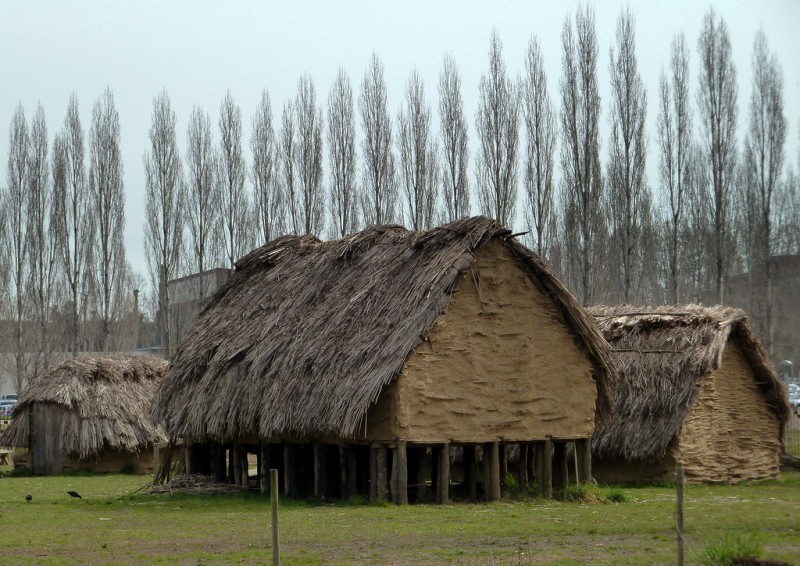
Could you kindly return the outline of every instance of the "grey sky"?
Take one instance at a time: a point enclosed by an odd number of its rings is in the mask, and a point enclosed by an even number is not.
[[[460,68],[473,155],[477,147],[472,130],[480,76],[486,69],[490,33],[494,27],[502,40],[507,67],[514,77],[521,73],[529,36],[536,33],[543,48],[551,95],[557,107],[561,51],[560,35],[566,15],[575,13],[577,2],[532,1],[522,2],[436,2],[431,0],[418,2],[118,2],[6,2],[0,20],[0,128],[1,184],[5,183],[9,123],[17,104],[21,102],[29,122],[40,100],[46,113],[50,140],[61,129],[71,91],[78,95],[84,129],[88,132],[92,106],[108,85],[113,91],[121,122],[127,221],[125,235],[128,257],[135,271],[147,277],[144,255],[144,179],[142,156],[147,147],[153,96],[166,87],[178,116],[178,141],[184,154],[187,120],[194,104],[210,114],[216,135],[220,101],[229,89],[243,115],[245,154],[249,160],[250,122],[263,88],[270,92],[276,129],[284,101],[295,95],[299,76],[308,72],[315,82],[319,104],[324,104],[339,65],[349,74],[356,96],[372,51],[376,51],[384,62],[393,119],[403,99],[403,90],[410,71],[416,66],[422,77],[435,116],[442,56],[451,52]],[[731,35],[739,88],[739,135],[742,139],[748,120],[753,39],[759,26],[765,28],[770,50],[777,52],[784,72],[786,114],[789,121],[787,161],[796,166],[800,112],[800,68],[795,59],[800,50],[800,2],[792,0],[714,2],[714,9],[724,17]],[[655,185],[655,127],[658,75],[668,63],[672,37],[683,29],[692,50],[691,70],[693,98],[698,77],[697,37],[708,3],[683,1],[631,3],[636,20],[637,54],[648,96],[649,182]],[[618,15],[627,2],[594,2],[600,53],[599,75],[603,108],[602,125],[608,124],[608,61]],[[515,228],[522,229],[520,213]]]

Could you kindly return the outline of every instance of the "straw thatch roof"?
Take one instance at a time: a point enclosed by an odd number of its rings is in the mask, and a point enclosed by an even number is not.
[[[29,447],[29,415],[35,404],[49,404],[61,409],[61,447],[64,454],[77,454],[79,458],[91,457],[109,448],[124,452],[134,452],[145,449],[153,442],[161,442],[167,439],[162,428],[154,424],[149,414],[149,407],[158,384],[163,377],[167,366],[166,361],[155,357],[114,355],[105,357],[83,357],[71,358],[46,370],[28,387],[23,391],[13,413],[11,424],[0,437],[0,445]]]
[[[610,408],[605,376],[613,365],[608,347],[594,323],[541,259],[514,239],[506,228],[485,217],[472,217],[430,231],[412,232],[398,226],[374,226],[342,240],[323,242],[308,236],[279,238],[241,258],[231,279],[218,291],[178,348],[166,377],[155,396],[152,413],[171,435],[192,439],[225,440],[247,436],[265,438],[281,434],[301,436],[330,434],[350,439],[384,387],[398,377],[411,350],[424,339],[446,307],[460,275],[470,268],[476,251],[493,238],[501,242],[537,286],[554,299],[564,319],[594,364],[598,391],[598,413]]]
[[[593,307],[588,310],[597,320],[604,335],[614,351],[618,370],[613,386],[614,407],[609,421],[598,425],[592,440],[593,455],[602,458],[623,458],[627,461],[655,461],[663,457],[698,398],[701,379],[720,367],[724,348],[729,339],[737,341],[765,399],[784,427],[790,412],[782,384],[769,361],[768,355],[753,332],[743,311],[723,306],[705,307],[694,305],[681,306],[637,307],[622,305]]]

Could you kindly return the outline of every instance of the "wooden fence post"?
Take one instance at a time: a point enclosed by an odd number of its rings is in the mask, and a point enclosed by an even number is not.
[[[272,523],[271,527],[272,533],[272,544],[273,566],[280,566],[279,536],[278,523],[278,469],[270,469],[270,482],[271,504],[271,511]]]
[[[683,503],[684,477],[684,471],[682,463],[678,462],[676,465],[676,475],[677,503],[676,524],[678,544],[678,566],[684,566],[684,526]]]

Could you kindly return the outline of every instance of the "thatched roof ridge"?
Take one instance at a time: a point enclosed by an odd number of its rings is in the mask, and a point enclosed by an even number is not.
[[[150,356],[110,355],[102,357],[87,356],[70,358],[45,370],[32,384],[23,391],[14,410],[11,424],[0,437],[0,445],[29,447],[29,415],[34,404],[50,404],[60,406],[65,410],[61,425],[61,444],[64,454],[76,454],[81,458],[92,457],[108,447],[125,452],[135,452],[146,449],[152,443],[165,441],[167,437],[161,427],[156,425],[149,416],[149,407],[154,393],[166,370],[166,360]]]
[[[511,232],[487,217],[468,218],[430,231],[414,232],[398,226],[373,226],[342,240],[322,242],[310,237],[283,237],[241,258],[232,277],[216,294],[177,349],[168,373],[153,402],[153,416],[171,435],[192,439],[224,440],[246,436],[256,437],[327,435],[354,437],[368,410],[383,390],[401,371],[411,350],[422,341],[446,308],[459,275],[473,265],[475,251],[493,238],[501,241],[529,272],[532,280],[554,298],[569,325],[595,364],[599,392],[598,413],[610,408],[604,374],[613,366],[608,347],[592,320],[540,259],[509,236]]]
[[[599,425],[592,439],[593,454],[601,458],[623,458],[627,461],[654,461],[662,458],[679,431],[699,395],[701,379],[720,367],[723,352],[728,340],[735,340],[755,375],[760,390],[782,424],[782,430],[790,414],[785,392],[764,348],[753,333],[745,313],[741,310],[723,306],[705,307],[699,305],[642,307],[622,305],[590,307],[589,311],[597,320],[604,335],[614,351],[618,371],[613,386],[614,407],[609,420]]]

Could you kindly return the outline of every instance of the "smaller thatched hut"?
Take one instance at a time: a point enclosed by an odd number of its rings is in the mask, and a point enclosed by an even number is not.
[[[22,393],[13,413],[11,426],[0,435],[0,445],[29,449],[29,463],[34,474],[48,474],[80,469],[96,471],[147,471],[152,469],[152,444],[167,440],[162,428],[154,424],[149,415],[149,407],[155,390],[165,373],[167,364],[163,359],[148,356],[74,357],[46,370]]]
[[[774,477],[778,475],[782,435],[789,413],[783,386],[771,365],[767,354],[752,331],[744,311],[721,306],[709,308],[693,305],[674,307],[623,307],[594,307],[590,309],[614,352],[618,370],[613,386],[614,407],[610,419],[598,426],[592,438],[593,472],[599,481],[641,481],[674,480],[676,462],[683,462],[687,480],[694,482],[733,482]]]

